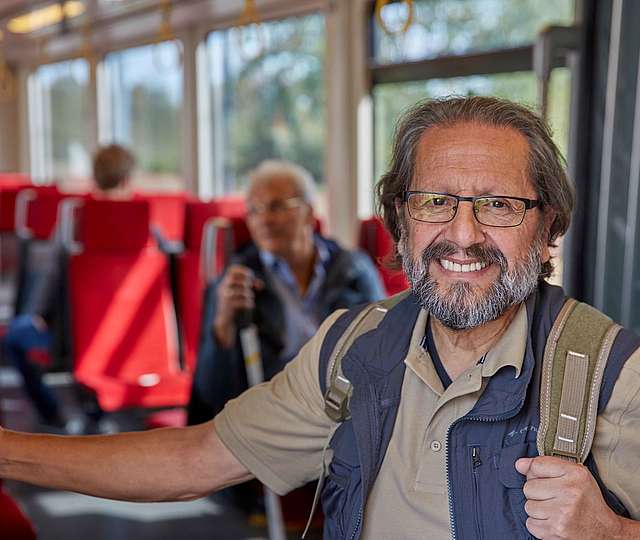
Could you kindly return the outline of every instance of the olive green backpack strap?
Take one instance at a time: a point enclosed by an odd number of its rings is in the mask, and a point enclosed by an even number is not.
[[[377,327],[384,317],[388,310],[404,299],[410,291],[404,291],[389,298],[370,304],[363,308],[345,330],[336,343],[329,358],[326,377],[327,387],[324,398],[325,402],[325,413],[336,422],[342,422],[350,418],[349,401],[352,391],[352,386],[349,380],[343,374],[341,365],[342,359],[356,339],[363,334]]]
[[[568,298],[556,319],[547,340],[544,353],[540,395],[540,422],[537,438],[538,451],[540,455],[555,456],[582,464],[589,454],[594,436],[601,382],[612,345],[621,327],[593,307]]]

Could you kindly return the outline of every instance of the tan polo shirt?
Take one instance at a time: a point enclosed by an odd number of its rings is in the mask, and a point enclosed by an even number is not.
[[[487,355],[483,364],[474,366],[462,374],[444,391],[429,355],[420,345],[426,329],[427,313],[421,312],[416,322],[407,356],[400,406],[395,426],[384,461],[365,508],[363,538],[443,539],[450,537],[450,530],[445,458],[446,433],[451,423],[471,410],[485,387],[488,379],[502,367],[513,366],[518,374],[522,364],[527,336],[526,308],[523,304],[505,333]],[[215,419],[216,428],[223,442],[232,452],[257,478],[277,492],[283,494],[317,477],[320,473],[322,451],[336,426],[325,414],[318,378],[320,347],[328,329],[342,312],[337,312],[325,321],[315,337],[304,346],[297,358],[270,382],[251,389],[238,399],[231,401]],[[635,519],[640,519],[640,349],[630,357],[622,371],[606,410],[598,418],[593,447],[594,458],[605,483],[622,501]]]

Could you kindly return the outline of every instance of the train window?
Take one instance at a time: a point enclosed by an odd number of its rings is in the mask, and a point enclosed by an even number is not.
[[[179,189],[184,187],[181,178],[181,120],[183,104],[183,76],[181,48],[178,42],[170,41],[114,52],[106,55],[99,74],[100,106],[99,128],[101,143],[116,142],[133,148],[138,162],[138,169],[135,180],[138,187],[152,190]]]
[[[216,193],[228,193],[242,190],[246,181],[246,173],[265,158],[282,158],[298,163],[309,170],[319,184],[323,185],[326,129],[325,112],[325,18],[318,13],[301,17],[292,17],[245,27],[215,31],[209,34],[206,44],[212,135],[212,182]]]
[[[534,108],[536,103],[536,78],[533,72],[526,71],[487,75],[478,75],[421,81],[380,84],[376,85],[373,91],[375,107],[375,171],[378,178],[386,170],[391,154],[391,141],[395,123],[402,112],[421,99],[449,95],[491,95],[514,100]],[[552,73],[548,119],[554,133],[554,139],[565,156],[567,151],[569,122],[570,74],[568,68],[557,68]]]
[[[76,59],[67,61],[39,66],[29,77],[28,88],[30,136],[31,170],[33,176],[37,181],[47,182],[55,180],[64,184],[78,184],[86,181],[90,174],[90,155],[88,144],[91,138],[86,120],[89,116],[89,66],[85,60]]]
[[[381,16],[388,31],[384,31],[378,23],[373,26],[374,58],[377,63],[392,63],[426,59],[440,56],[466,54],[471,52],[486,51],[523,45],[533,42],[540,29],[549,24],[572,25],[574,0],[523,0],[516,2],[512,0],[413,0],[414,12],[413,22],[406,33],[398,33],[407,17],[407,3],[400,1],[388,2],[382,10]]]

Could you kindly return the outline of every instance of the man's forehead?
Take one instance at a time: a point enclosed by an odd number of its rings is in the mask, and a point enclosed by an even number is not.
[[[260,180],[251,185],[247,193],[247,200],[267,200],[285,198],[298,195],[298,189],[296,183],[291,177],[283,175],[274,175]]]
[[[424,180],[454,179],[462,183],[466,180],[485,180],[490,183],[508,182],[518,184],[523,187],[530,187],[528,171],[528,142],[522,134],[514,129],[476,124],[457,124],[452,126],[431,128],[423,133],[418,144],[415,162],[416,181],[422,184]],[[414,189],[421,187],[413,185]]]

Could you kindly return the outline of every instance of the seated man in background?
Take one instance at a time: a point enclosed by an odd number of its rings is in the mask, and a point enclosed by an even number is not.
[[[247,223],[253,242],[236,256],[220,281],[213,287],[205,309],[204,324],[189,410],[189,424],[196,424],[209,420],[222,409],[226,401],[235,397],[247,388],[243,356],[238,336],[237,316],[245,310],[250,311],[259,331],[265,379],[269,379],[293,359],[305,342],[314,335],[320,324],[334,310],[380,299],[384,293],[377,271],[368,256],[363,253],[345,250],[336,243],[314,232],[315,220],[312,209],[316,193],[315,184],[310,174],[300,166],[282,160],[266,160],[250,173],[247,195]]]
[[[40,420],[44,425],[63,429],[68,426],[57,396],[43,381],[41,366],[33,360],[41,352],[50,352],[54,341],[55,330],[63,315],[62,305],[68,300],[63,297],[62,277],[60,271],[60,246],[56,246],[49,259],[40,265],[38,281],[29,294],[23,314],[17,316],[10,325],[4,339],[4,350],[7,357],[21,374],[26,392],[36,409]],[[129,182],[135,163],[133,155],[123,147],[116,145],[110,145],[99,150],[94,157],[93,168],[94,188],[91,194],[97,198],[125,199],[130,197]]]

